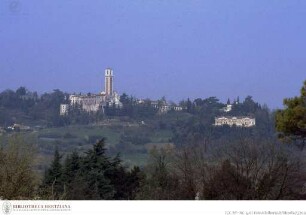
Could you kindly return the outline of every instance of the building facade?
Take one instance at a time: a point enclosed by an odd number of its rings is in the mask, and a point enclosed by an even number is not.
[[[165,101],[151,101],[151,106],[156,109],[158,109],[159,113],[166,113],[172,110],[179,112],[179,111],[183,111],[183,107],[175,105],[176,104],[169,104]]]
[[[104,94],[100,93],[102,94],[97,94],[79,95],[70,95],[69,99],[70,103],[70,105],[75,107],[77,106],[81,106],[83,110],[87,111],[88,112],[96,112],[100,109],[102,108],[103,104],[105,104],[106,100],[106,98],[105,94]]]
[[[215,126],[220,126],[227,125],[231,127],[235,125],[235,126],[240,127],[252,127],[256,125],[256,121],[255,118],[243,117],[217,117],[219,118],[215,118]]]
[[[60,115],[63,116],[68,114],[69,106],[68,104],[61,104],[60,107]]]

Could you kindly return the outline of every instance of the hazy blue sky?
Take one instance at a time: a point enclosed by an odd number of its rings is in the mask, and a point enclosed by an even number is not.
[[[69,92],[100,92],[104,87],[104,69],[111,66],[114,70],[116,90],[141,97],[159,98],[163,96],[174,101],[189,97],[191,98],[217,96],[222,101],[239,96],[243,98],[247,95],[252,95],[255,100],[273,107],[282,107],[282,98],[297,95],[306,76],[306,0],[299,0],[174,0],[0,0],[0,90],[22,86],[40,92],[50,91],[57,88]]]

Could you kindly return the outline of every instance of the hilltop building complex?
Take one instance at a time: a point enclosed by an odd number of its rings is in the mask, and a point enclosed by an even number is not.
[[[114,78],[113,71],[110,67],[105,70],[104,87],[104,91],[98,94],[72,94],[69,96],[69,100],[68,104],[60,104],[60,115],[64,116],[68,114],[70,109],[75,108],[80,108],[87,112],[96,112],[100,110],[104,111],[104,107],[109,106],[119,108],[123,106],[120,100],[120,95],[114,91]],[[166,113],[172,110],[177,111],[181,111],[184,109],[181,107],[173,104],[169,104],[165,101],[151,101],[151,106],[159,111],[157,113]],[[146,102],[142,99],[137,99],[136,105],[140,105]]]
[[[105,90],[98,94],[89,94],[85,95],[79,94],[73,94],[69,96],[69,104],[61,104],[60,109],[60,115],[67,115],[69,111],[69,108],[79,107],[85,111],[88,112],[96,112],[99,110],[103,110],[103,108],[107,105],[111,105],[120,108],[122,105],[119,94],[113,90],[113,82],[114,80],[113,71],[110,67],[105,70],[105,80],[104,82]]]

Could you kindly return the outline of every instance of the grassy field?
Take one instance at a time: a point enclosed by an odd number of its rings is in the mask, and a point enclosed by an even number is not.
[[[160,115],[153,119],[144,122],[126,121],[119,119],[106,120],[96,125],[77,125],[54,128],[45,128],[31,132],[22,133],[25,137],[24,139],[32,142],[36,145],[37,151],[36,156],[35,169],[42,173],[49,165],[53,158],[54,151],[57,147],[64,159],[67,154],[77,151],[79,153],[83,153],[89,149],[91,149],[93,144],[98,140],[102,138],[106,138],[106,143],[107,151],[111,157],[120,154],[121,158],[126,166],[131,167],[135,165],[142,166],[146,164],[150,150],[154,147],[160,148],[170,143],[173,136],[171,129],[171,125],[187,119],[191,117],[189,114],[183,113],[174,113],[172,114]],[[2,133],[0,139],[7,139],[7,137],[13,133]]]
[[[28,135],[34,135],[37,141],[38,151],[38,158],[36,164],[38,171],[43,171],[51,162],[55,148],[58,148],[63,155],[64,158],[66,154],[76,151],[82,153],[91,148],[96,141],[102,138],[106,138],[106,146],[111,154],[112,155],[119,153],[125,165],[129,167],[136,165],[142,166],[146,164],[149,152],[153,145],[162,145],[169,142],[172,136],[172,132],[169,130],[155,130],[145,126],[133,126],[129,127],[111,126],[77,126],[72,126],[57,128],[52,128],[44,129]],[[125,142],[121,137],[125,135],[130,135],[133,137],[137,137],[138,135],[146,137],[148,142],[144,142],[143,144],[134,144],[133,140]]]

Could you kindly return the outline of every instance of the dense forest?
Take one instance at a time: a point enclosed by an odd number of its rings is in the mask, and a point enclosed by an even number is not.
[[[30,125],[34,126],[37,125],[52,126],[59,125],[63,125],[63,119],[60,118],[59,113],[59,104],[64,103],[67,98],[68,94],[63,93],[59,90],[55,90],[51,93],[45,93],[39,96],[36,92],[31,92],[23,87],[19,87],[16,91],[10,90],[6,90],[0,93],[0,126],[8,126],[14,123],[18,123]]]
[[[46,199],[63,200],[67,199],[142,200],[209,200],[213,199],[220,200],[255,200],[306,199],[306,180],[304,147],[306,136],[306,81],[301,90],[302,95],[284,100],[284,109],[271,112],[267,106],[258,104],[249,96],[242,101],[237,98],[230,113],[220,112],[225,105],[214,97],[203,99],[187,100],[179,102],[184,108],[183,113],[171,112],[161,115],[151,108],[149,100],[141,106],[134,105],[135,99],[125,94],[121,96],[123,108],[119,110],[113,107],[107,107],[106,115],[99,113],[95,115],[76,111],[74,114],[61,118],[58,113],[59,104],[66,100],[67,95],[57,90],[52,93],[39,96],[35,93],[28,92],[25,88],[20,88],[16,91],[5,91],[0,94],[0,124],[5,125],[13,123],[30,123],[34,125],[42,122],[46,126],[61,126],[80,123],[91,123],[108,118],[119,118],[123,122],[131,120],[145,120],[151,130],[170,130],[172,135],[167,145],[152,148],[146,166],[127,166],[121,159],[126,143],[137,146],[149,141],[147,136],[141,133],[126,133],[120,137],[120,147],[115,149],[106,146],[108,139],[101,138],[83,153],[74,150],[64,155],[56,146],[51,164],[45,170],[43,175],[39,175],[33,167],[38,151],[37,144],[22,133],[9,134],[6,142],[1,137],[0,160],[0,197],[7,199]],[[256,126],[249,128],[231,127],[227,126],[219,127],[213,126],[214,118],[220,115],[251,116],[256,118]]]

